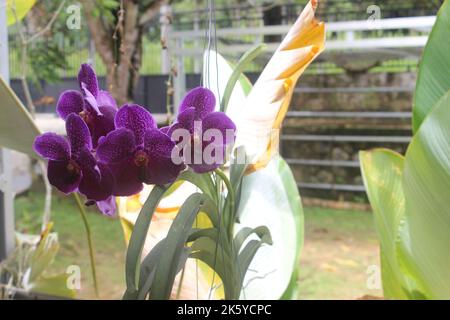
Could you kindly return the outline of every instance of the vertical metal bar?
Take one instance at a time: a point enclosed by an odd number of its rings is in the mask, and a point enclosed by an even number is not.
[[[12,169],[11,152],[6,149],[1,149],[0,152],[0,261],[6,258],[13,248],[15,239],[14,234],[14,197],[12,185]],[[9,61],[8,38],[6,11],[6,0],[0,0],[0,73],[4,80],[9,84]]]

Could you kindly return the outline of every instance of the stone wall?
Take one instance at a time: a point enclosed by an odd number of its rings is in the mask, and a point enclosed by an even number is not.
[[[300,79],[299,88],[326,88],[326,92],[300,92],[295,94],[292,100],[290,111],[353,111],[364,112],[368,111],[405,112],[411,112],[413,91],[416,78],[415,73],[377,73],[375,74],[354,74],[307,76]],[[291,118],[287,117],[283,129],[283,134],[333,135],[352,136],[411,136],[411,119],[372,119],[350,118]],[[286,159],[304,159],[354,161],[358,161],[358,151],[381,147],[386,147],[404,154],[407,145],[399,143],[373,142],[338,142],[334,141],[318,142],[282,141],[281,152]],[[359,167],[339,167],[290,165],[298,182],[334,184],[363,185]],[[347,192],[328,190],[317,190],[303,189],[301,195],[306,196],[337,200],[358,201],[367,201],[364,192]],[[391,92],[336,92],[332,88],[356,88],[390,88]],[[410,88],[411,91],[393,91],[397,88]]]

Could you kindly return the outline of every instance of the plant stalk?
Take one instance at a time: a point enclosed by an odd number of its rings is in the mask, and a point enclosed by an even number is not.
[[[235,196],[234,191],[231,185],[230,181],[226,175],[222,170],[218,169],[217,168],[214,172],[216,173],[225,184],[228,192],[226,196],[230,198],[230,220],[228,220],[229,223],[227,227],[228,227],[228,233],[230,241],[233,239],[233,235],[235,218],[236,213],[235,210]]]
[[[73,193],[80,213],[83,221],[86,232],[87,239],[88,243],[90,259],[91,269],[92,274],[95,293],[97,298],[99,298],[99,294],[97,278],[96,271],[95,260],[93,246],[92,237],[89,223],[87,219],[86,212],[83,204],[78,194],[77,193]]]

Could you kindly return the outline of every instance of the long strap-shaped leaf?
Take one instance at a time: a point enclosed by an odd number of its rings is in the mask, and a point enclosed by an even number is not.
[[[150,293],[150,298],[158,300],[168,299],[169,298],[178,268],[179,260],[182,255],[187,240],[191,232],[193,224],[203,202],[203,194],[195,193],[189,197],[181,207],[176,219],[173,222],[168,232],[168,234],[164,242],[164,254],[160,256],[160,259],[156,268],[155,277]]]
[[[0,76],[0,98],[1,104],[0,109],[1,113],[0,118],[0,146],[8,148],[22,152],[33,158],[38,158],[36,154],[33,150],[33,144],[35,137],[41,133],[28,111],[23,105],[15,94]]]
[[[246,66],[251,62],[266,48],[266,44],[261,44],[251,49],[242,56],[238,63],[235,67],[227,83],[221,103],[220,111],[226,112],[229,101],[232,93],[237,81],[238,81]]]
[[[445,0],[438,13],[436,22],[429,37],[421,62],[414,96],[413,115],[413,129],[416,133],[420,126],[431,110],[450,88],[450,54],[449,56],[450,48],[449,34],[450,26],[450,1]]]

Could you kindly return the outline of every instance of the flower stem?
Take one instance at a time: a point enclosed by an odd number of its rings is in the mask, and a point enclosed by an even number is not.
[[[78,194],[74,192],[74,196],[85,227],[88,245],[90,258],[91,270],[93,279],[93,283],[95,292],[97,298],[99,298],[99,294],[98,287],[96,271],[95,260],[92,239],[91,232],[88,220],[87,219],[86,212],[83,204]]]

